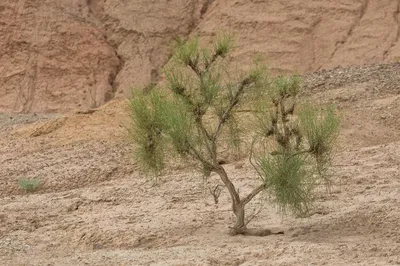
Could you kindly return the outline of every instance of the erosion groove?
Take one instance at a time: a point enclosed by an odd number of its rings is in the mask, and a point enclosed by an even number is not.
[[[91,15],[95,20],[99,22],[101,26],[104,33],[104,37],[111,50],[113,51],[115,55],[119,62],[114,66],[114,70],[110,72],[108,79],[108,83],[110,84],[110,89],[104,92],[104,100],[103,104],[115,98],[116,93],[118,84],[117,85],[116,79],[119,73],[124,67],[124,61],[118,53],[118,49],[119,45],[115,43],[114,44],[110,42],[110,33],[107,29],[106,25],[102,21],[102,17],[105,14],[98,14],[99,11],[94,7],[93,0],[86,0],[86,3],[89,15]],[[94,108],[98,107],[97,103],[89,107]]]
[[[83,110],[99,106],[112,99],[128,96],[132,87],[138,88],[159,83],[162,79],[161,69],[170,61],[173,40],[177,37],[183,38],[199,34],[206,39],[221,31],[233,33],[237,37],[236,56],[238,65],[245,68],[251,64],[254,56],[261,54],[267,60],[273,71],[290,73],[294,71],[304,73],[322,69],[330,69],[342,65],[366,64],[392,61],[400,57],[399,34],[399,3],[387,1],[378,2],[354,0],[339,2],[331,0],[318,2],[307,0],[300,3],[282,0],[262,1],[193,0],[189,1],[173,0],[166,1],[80,0],[53,1],[25,0],[5,0],[0,2],[0,29],[4,34],[0,41],[2,52],[0,59],[4,75],[0,76],[0,111],[47,112],[65,112]],[[389,18],[381,14],[393,14]]]
[[[315,40],[317,37],[315,33],[315,31],[319,24],[321,23],[322,19],[320,18],[316,20],[311,26],[309,39],[311,43],[312,51],[311,55],[312,59],[311,65],[315,65],[317,60],[316,49],[316,44]],[[321,65],[316,69],[319,69],[323,66]],[[311,71],[312,69],[313,68],[308,69]]]
[[[393,13],[393,20],[395,21],[397,29],[394,37],[393,40],[390,45],[389,49],[384,52],[384,58],[386,61],[390,53],[394,46],[398,43],[400,35],[400,0],[397,0],[396,3],[396,8],[394,12]]]
[[[353,33],[356,28],[360,23],[365,15],[367,11],[369,3],[369,0],[363,0],[365,1],[361,4],[359,12],[359,15],[355,17],[354,21],[350,25],[346,35],[345,35],[343,39],[336,43],[335,48],[330,57],[328,61],[331,61],[335,56],[341,47],[343,47],[348,41],[352,36]]]
[[[205,1],[200,11],[200,19],[203,19],[205,15],[209,9],[210,5],[216,0],[205,0]]]

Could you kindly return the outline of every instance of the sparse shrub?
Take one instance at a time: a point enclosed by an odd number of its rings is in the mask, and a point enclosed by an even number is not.
[[[19,187],[24,190],[31,193],[36,191],[40,185],[41,183],[41,181],[37,179],[19,179],[18,182]]]
[[[207,177],[211,172],[217,173],[230,194],[232,209],[236,217],[236,223],[231,229],[231,234],[260,235],[268,235],[269,230],[252,230],[247,228],[247,223],[252,219],[245,216],[245,207],[255,196],[264,191],[268,192],[282,211],[289,210],[302,214],[307,213],[312,202],[312,190],[321,181],[327,180],[327,170],[331,160],[331,151],[338,133],[339,121],[332,107],[325,111],[310,104],[298,105],[298,95],[301,81],[298,76],[281,76],[274,78],[268,75],[266,66],[257,61],[253,68],[234,77],[225,62],[233,47],[233,40],[228,34],[216,41],[212,50],[200,47],[198,38],[180,43],[174,54],[172,63],[165,71],[168,91],[156,87],[146,94],[136,93],[130,100],[132,127],[130,131],[136,151],[136,157],[143,169],[151,170],[158,174],[165,166],[165,161],[175,155],[179,158],[193,158]],[[248,145],[249,160],[257,171],[260,184],[248,194],[242,196],[221,163],[221,147],[236,147],[241,144],[243,137],[253,137],[252,143]],[[237,115],[239,107],[250,108],[253,116],[253,128]],[[224,145],[228,142],[235,145]]]

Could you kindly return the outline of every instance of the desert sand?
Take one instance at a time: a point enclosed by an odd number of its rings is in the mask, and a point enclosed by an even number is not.
[[[398,86],[400,82],[400,64],[390,64],[336,69],[305,75],[303,94],[321,103],[336,102],[343,118],[339,147],[335,156],[333,184],[328,195],[321,186],[315,206],[309,218],[299,218],[277,214],[273,204],[260,197],[252,203],[248,211],[263,210],[254,220],[251,226],[270,228],[275,232],[283,230],[286,234],[263,237],[229,236],[228,232],[233,220],[227,190],[222,192],[219,204],[215,205],[208,188],[221,182],[213,175],[206,181],[195,171],[182,167],[172,167],[156,183],[138,171],[126,134],[127,117],[124,111],[125,100],[113,101],[89,114],[53,115],[21,115],[1,116],[0,157],[2,168],[0,175],[2,194],[0,201],[0,264],[5,265],[393,265],[400,264],[400,178],[399,174],[400,156],[400,96]],[[243,191],[248,190],[257,182],[254,171],[246,159],[230,162],[226,167]],[[42,179],[43,184],[36,193],[30,195],[18,188],[17,180],[21,177]]]
[[[151,1],[95,0],[2,0],[0,4],[0,223],[0,265],[243,265],[400,265],[400,81],[399,2],[392,0],[295,1],[217,0],[184,1],[180,0]],[[178,163],[170,166],[156,182],[138,170],[126,129],[129,124],[125,98],[132,88],[163,82],[162,68],[168,64],[172,50],[172,41],[177,37],[202,36],[207,43],[221,30],[232,32],[238,37],[233,61],[246,69],[256,54],[264,55],[274,73],[299,73],[303,75],[302,96],[321,104],[335,103],[342,117],[341,131],[333,165],[332,185],[327,193],[325,186],[318,188],[315,205],[309,217],[304,218],[278,214],[273,203],[262,195],[250,203],[248,213],[262,211],[251,223],[251,227],[268,228],[282,234],[263,237],[229,236],[229,228],[234,220],[227,191],[223,190],[217,206],[208,189],[221,183],[215,174],[206,179],[192,168]],[[237,159],[227,158],[226,169],[244,193],[257,184],[256,174],[246,158]],[[27,193],[17,185],[20,178],[39,178],[42,183],[35,193]]]

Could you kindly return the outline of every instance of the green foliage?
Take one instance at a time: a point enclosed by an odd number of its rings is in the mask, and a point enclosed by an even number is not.
[[[220,73],[216,72],[217,73],[205,72],[200,79],[198,84],[199,90],[201,94],[203,103],[205,105],[212,105],[217,98],[219,93],[220,93],[222,86],[220,82],[221,80]]]
[[[307,140],[310,150],[313,154],[317,156],[321,156],[325,153],[331,150],[337,135],[340,122],[339,116],[335,115],[334,109],[331,105],[326,112],[319,111],[317,108],[309,104],[304,104],[300,110],[299,115],[300,126],[304,136]]]
[[[273,99],[280,97],[286,98],[292,96],[292,97],[296,97],[298,93],[300,88],[300,84],[301,80],[299,76],[278,76],[272,83],[271,90],[270,92],[273,97]]]
[[[154,88],[150,94],[146,95],[136,93],[130,102],[132,119],[131,135],[136,145],[136,156],[144,169],[151,169],[155,172],[159,172],[165,165],[165,151],[169,147],[173,148],[174,154],[171,149],[167,152],[169,160],[175,153],[183,158],[190,157],[198,160],[203,168],[209,168],[218,161],[218,150],[217,143],[225,142],[220,137],[225,132],[229,132],[227,140],[229,145],[237,147],[240,143],[239,126],[235,115],[235,111],[242,97],[255,86],[262,79],[264,71],[257,67],[244,76],[242,80],[236,81],[224,79],[223,74],[225,69],[218,63],[230,52],[233,46],[233,38],[228,35],[223,35],[215,44],[212,51],[200,47],[198,37],[185,42],[179,41],[171,65],[164,70],[167,82],[167,87],[171,93],[163,93],[160,88]]]
[[[186,42],[181,42],[178,46],[175,52],[175,59],[185,65],[197,65],[199,61],[200,57],[199,48],[199,38],[194,38]]]
[[[161,117],[162,121],[162,132],[168,137],[178,154],[182,156],[186,156],[189,152],[189,144],[192,139],[191,135],[193,127],[193,123],[191,115],[187,112],[185,104],[181,101],[176,99],[174,100],[169,100],[164,103],[163,113]]]
[[[19,187],[24,190],[28,192],[34,192],[37,190],[41,183],[41,181],[37,179],[19,179],[18,182]]]
[[[318,173],[323,176],[331,162],[331,153],[339,132],[340,118],[335,113],[335,109],[333,106],[329,106],[326,111],[319,110],[310,104],[303,104],[299,112],[299,126],[308,146],[309,152],[313,155],[316,160]]]
[[[136,153],[136,157],[141,165],[146,165],[145,169],[150,169],[156,172],[160,171],[163,167],[164,155],[164,142],[161,133],[162,122],[160,118],[162,114],[163,102],[162,96],[156,93],[151,92],[148,95],[136,94],[131,98],[130,102],[132,126],[130,134],[134,142],[137,146]]]
[[[232,50],[234,45],[234,41],[232,36],[228,34],[225,34],[220,37],[218,41],[214,42],[214,52],[215,56],[219,56],[224,57]]]
[[[173,145],[178,154],[184,156],[188,154],[188,145],[192,128],[190,113],[188,113],[184,102],[177,99],[172,99],[158,90],[154,90],[146,95],[138,93],[133,96],[130,100],[131,116],[132,126],[130,131],[132,139],[136,145],[136,157],[144,169],[149,169],[156,173],[163,169],[167,145],[168,142]]]
[[[336,139],[340,122],[333,108],[329,108],[324,113],[311,105],[297,106],[297,98],[300,90],[301,80],[299,76],[281,76],[274,78],[268,75],[266,66],[259,59],[249,71],[240,73],[234,79],[223,62],[234,46],[233,37],[224,35],[215,42],[212,49],[201,48],[199,38],[179,42],[169,67],[164,70],[168,91],[156,87],[148,94],[137,93],[130,99],[132,128],[130,132],[136,148],[136,157],[143,169],[149,169],[157,173],[165,167],[165,161],[174,158],[191,158],[198,162],[205,176],[213,172],[217,172],[230,192],[236,216],[240,219],[244,219],[237,210],[244,207],[253,197],[266,188],[274,198],[281,211],[289,210],[303,214],[308,211],[313,198],[311,193],[317,182],[318,177],[324,177],[330,162],[332,148]],[[220,146],[240,149],[241,140],[255,134],[250,150],[250,160],[261,176],[263,183],[246,197],[241,197],[222,166],[219,163],[221,154]],[[254,128],[250,128],[237,113],[239,107],[249,108],[254,118]],[[238,221],[237,226],[241,227],[245,226],[243,221]]]
[[[331,161],[331,152],[337,136],[340,122],[333,107],[329,107],[325,112],[310,104],[303,104],[297,109],[297,97],[300,87],[300,78],[296,76],[284,77],[280,76],[275,79],[271,80],[266,88],[268,95],[255,103],[256,112],[254,122],[257,136],[261,141],[260,145],[267,148],[256,158],[257,164],[269,190],[281,210],[289,209],[297,213],[305,214],[309,209],[312,202],[312,190],[318,182],[316,175],[329,183],[329,177],[327,171]]]
[[[272,195],[273,195],[277,204],[282,211],[284,211],[289,208],[292,211],[298,214],[304,214],[309,210],[312,199],[310,193],[315,186],[315,182],[306,167],[306,156],[293,156],[293,154],[282,151],[280,154],[274,155],[265,154],[264,157],[259,158],[258,164],[259,164],[265,182]]]

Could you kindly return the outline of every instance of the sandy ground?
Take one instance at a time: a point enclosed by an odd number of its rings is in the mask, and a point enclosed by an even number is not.
[[[127,118],[121,101],[114,101],[90,114],[12,116],[0,115],[0,187],[0,265],[248,265],[400,265],[400,92],[397,75],[400,65],[395,65],[342,69],[305,76],[305,95],[321,102],[336,102],[343,116],[343,122],[339,147],[334,164],[334,183],[329,194],[321,187],[318,192],[315,208],[308,219],[277,215],[273,204],[260,197],[249,205],[249,214],[262,207],[262,212],[252,222],[252,226],[270,228],[274,231],[284,230],[285,234],[262,237],[228,236],[228,229],[234,218],[230,210],[228,192],[224,190],[216,206],[207,188],[219,182],[215,175],[205,182],[203,177],[190,169],[173,168],[156,183],[138,172],[125,131]],[[258,183],[251,166],[244,160],[226,165],[227,169],[244,193]],[[37,192],[29,195],[17,187],[19,178],[39,178],[43,183]]]

